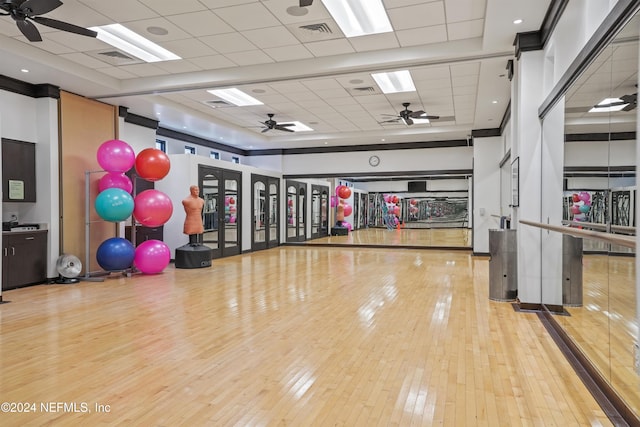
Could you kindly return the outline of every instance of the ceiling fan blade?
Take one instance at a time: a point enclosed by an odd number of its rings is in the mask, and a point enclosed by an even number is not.
[[[43,25],[60,30],[90,37],[97,37],[97,32],[78,26],[68,23],[48,18],[42,17],[34,17],[30,19],[32,19],[36,22]]]
[[[275,129],[288,132],[293,132],[295,131],[286,127],[284,127],[288,125],[284,124],[286,125],[275,125],[274,129]],[[290,123],[289,125],[291,125]]]
[[[413,121],[410,117],[405,119],[405,123],[408,125],[413,125],[414,123]]]
[[[260,132],[263,133],[264,133],[270,130],[270,128],[268,127],[264,129]]]
[[[424,111],[420,110],[416,111],[414,111],[409,114],[410,117],[415,118],[422,118],[423,115],[427,115],[426,114]]]
[[[378,122],[382,124],[385,123],[397,123],[401,120],[398,118],[397,119],[387,120],[380,122]]]
[[[440,118],[440,116],[432,115],[426,115],[426,116],[419,117],[421,118],[431,120],[436,120]]]
[[[312,5],[313,1],[314,0],[300,0],[299,5],[299,7],[306,7]]]
[[[27,0],[18,7],[25,12],[27,16],[40,15],[48,13],[57,8],[63,4],[60,0]]]
[[[24,36],[31,42],[38,42],[43,40],[39,32],[33,23],[25,20],[19,20],[15,22]]]

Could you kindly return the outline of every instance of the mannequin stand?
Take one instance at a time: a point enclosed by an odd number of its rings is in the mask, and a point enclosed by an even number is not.
[[[202,244],[203,236],[202,234],[193,234],[189,236],[189,243],[180,247],[176,248],[175,261],[175,267],[178,268],[191,269],[209,267],[212,265],[211,259],[212,255],[212,250],[208,247]]]

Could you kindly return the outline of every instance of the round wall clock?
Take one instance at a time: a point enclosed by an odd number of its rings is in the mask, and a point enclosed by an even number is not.
[[[372,155],[369,159],[369,164],[374,167],[378,166],[380,162],[380,158],[378,156]]]

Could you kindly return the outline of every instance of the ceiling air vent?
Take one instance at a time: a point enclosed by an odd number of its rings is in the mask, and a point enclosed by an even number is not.
[[[306,23],[298,23],[287,25],[287,27],[294,36],[302,43],[335,39],[343,37],[342,33],[335,23],[329,22],[308,22]]]
[[[371,86],[367,86],[365,87],[359,87],[347,88],[348,92],[350,92],[352,96],[361,96],[378,94],[380,93],[375,87]]]
[[[127,65],[142,63],[143,61],[135,57],[131,56],[120,50],[111,48],[112,49],[87,52],[88,55],[94,58],[107,63],[114,66]]]
[[[223,100],[206,100],[208,101],[203,101],[203,103],[213,108],[216,108],[229,107],[233,105]]]

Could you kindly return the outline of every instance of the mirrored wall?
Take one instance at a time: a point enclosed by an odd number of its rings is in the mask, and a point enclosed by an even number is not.
[[[570,243],[563,241],[563,268],[578,267],[579,275],[563,269],[563,278],[555,283],[563,288],[563,306],[566,314],[553,317],[595,368],[636,414],[640,418],[640,372],[635,363],[640,354],[637,347],[639,327],[637,310],[635,244],[637,214],[634,209],[636,196],[636,142],[638,67],[638,19],[634,17],[572,85],[556,108],[564,109],[550,112],[549,116],[564,116],[564,141],[558,141],[564,148],[564,172],[562,197],[542,195],[542,200],[562,212],[561,225],[622,236],[629,241],[628,245],[587,238],[577,239],[578,253],[571,255],[565,250]],[[542,285],[542,303],[550,300],[555,292]],[[552,175],[551,164],[542,162],[542,176]]]

